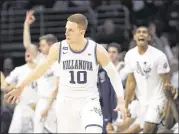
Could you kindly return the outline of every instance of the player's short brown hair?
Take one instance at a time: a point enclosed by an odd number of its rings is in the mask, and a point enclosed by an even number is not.
[[[77,13],[78,14],[74,14],[68,17],[67,20],[71,22],[77,23],[79,27],[83,29],[84,30],[86,30],[88,25],[88,20],[87,19],[83,14]]]
[[[107,48],[107,50],[111,47],[113,47],[117,49],[118,53],[122,52],[121,51],[121,45],[115,42],[113,42],[109,44]]]
[[[39,40],[46,40],[49,46],[50,45],[51,45],[57,42],[58,41],[56,36],[52,34],[47,34],[42,36],[41,37],[40,35]]]

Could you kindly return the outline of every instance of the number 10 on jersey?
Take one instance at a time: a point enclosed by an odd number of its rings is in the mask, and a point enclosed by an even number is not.
[[[71,73],[71,78],[70,83],[73,84],[85,84],[87,81],[87,72],[85,71],[79,71],[75,72],[73,71],[69,71],[70,75]]]

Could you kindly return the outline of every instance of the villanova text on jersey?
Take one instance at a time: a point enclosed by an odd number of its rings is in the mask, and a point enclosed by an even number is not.
[[[84,70],[93,71],[92,62],[81,60],[65,60],[67,61],[63,61],[63,70],[73,69],[77,69]]]

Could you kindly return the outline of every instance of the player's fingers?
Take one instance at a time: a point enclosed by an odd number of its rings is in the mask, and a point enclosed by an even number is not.
[[[4,95],[4,99],[7,100],[9,100],[7,99],[11,96],[11,92],[13,91],[8,92],[8,93]]]
[[[116,112],[120,111],[120,108],[117,107],[114,109],[112,109]]]
[[[17,99],[17,97],[13,97],[11,103],[11,104],[15,104]]]
[[[30,10],[29,13],[30,17],[31,16],[34,14],[34,10]]]
[[[11,103],[11,102],[13,98],[13,96],[9,96],[7,100],[7,103]]]
[[[31,19],[33,21],[35,21],[35,16],[32,16]]]

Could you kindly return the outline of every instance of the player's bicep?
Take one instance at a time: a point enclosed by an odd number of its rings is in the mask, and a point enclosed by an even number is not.
[[[97,62],[103,67],[107,66],[109,64],[110,60],[107,52],[104,47],[100,46],[102,45],[97,45],[97,53],[96,51],[97,58]]]
[[[124,67],[126,71],[130,74],[134,72],[132,68],[132,62],[131,64],[132,59],[131,61],[131,56],[129,56],[128,52],[125,56],[124,60],[125,64],[125,67]]]
[[[56,61],[57,61],[59,53],[59,47],[56,43],[52,45],[49,51],[49,53],[46,59],[47,60],[45,60],[47,65],[50,66]]]

